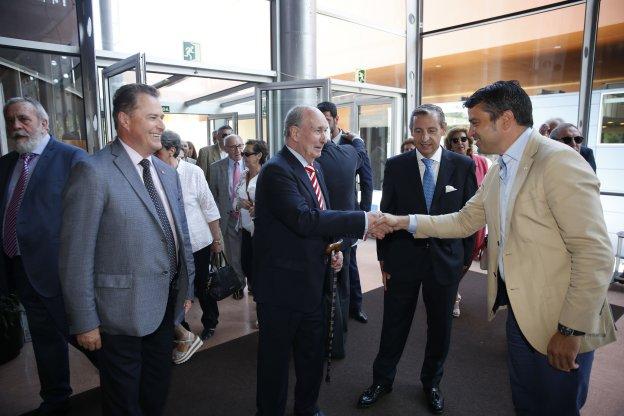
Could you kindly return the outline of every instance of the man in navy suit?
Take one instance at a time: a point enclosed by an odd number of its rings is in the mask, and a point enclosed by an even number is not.
[[[317,403],[323,369],[325,321],[322,299],[328,268],[341,269],[342,255],[333,256],[331,265],[325,252],[327,244],[337,237],[360,238],[366,231],[379,225],[378,214],[350,211],[344,212],[330,210],[330,201],[320,165],[314,162],[320,155],[326,140],[327,122],[321,112],[314,107],[298,106],[290,110],[285,120],[286,145],[264,165],[257,181],[254,244],[254,275],[254,291],[260,327],[259,336],[257,378],[257,414],[275,416],[284,415],[286,402],[290,354],[294,356],[297,381],[295,389],[295,415],[322,415]]]
[[[445,405],[439,387],[443,372],[443,365],[449,349],[453,307],[460,278],[470,265],[474,241],[472,237],[464,239],[436,239],[416,240],[408,232],[397,232],[376,243],[385,289],[383,323],[379,351],[373,366],[373,384],[361,395],[358,403],[359,407],[368,407],[374,404],[379,397],[391,391],[398,364],[408,337],[421,286],[427,314],[427,341],[424,360],[420,376],[427,403],[432,412],[441,413]],[[469,158],[443,149],[439,143],[447,128],[443,111],[435,105],[425,104],[416,108],[411,115],[409,127],[416,144],[416,149],[391,158],[386,162],[381,205],[382,212],[404,215],[408,212],[420,212],[438,215],[459,211],[477,190],[474,162]]]
[[[322,102],[316,106],[324,115],[328,122],[333,143],[339,145],[351,145],[355,147],[362,162],[356,169],[355,175],[359,177],[360,191],[360,195],[359,209],[366,212],[371,210],[373,186],[372,170],[369,157],[364,143],[362,139],[350,133],[342,131],[338,126],[339,118],[335,104],[328,102]],[[362,323],[366,323],[368,318],[362,309],[362,293],[357,264],[356,253],[357,246],[352,246],[350,253],[349,258],[345,257],[345,265],[348,265],[349,292],[349,313],[352,318]],[[357,195],[357,190],[354,185],[355,208],[352,208],[358,210]],[[333,204],[336,209],[342,209],[337,207]],[[333,193],[330,189],[330,195]]]
[[[58,274],[59,239],[61,220],[61,193],[73,165],[87,156],[83,150],[60,142],[49,135],[48,114],[39,102],[31,98],[16,97],[8,100],[3,110],[9,141],[13,143],[15,150],[0,158],[0,226],[3,252],[0,258],[0,279],[11,292],[15,291],[26,312],[41,386],[40,393],[43,401],[38,410],[40,414],[62,414],[67,411],[71,394],[68,352],[68,326]],[[74,339],[71,344],[77,345]]]
[[[359,206],[354,192],[356,173],[368,159],[364,142],[361,138],[356,137],[351,144],[336,145],[331,139],[325,142],[321,155],[317,160],[322,169],[326,185],[328,189],[330,204],[333,209],[344,211],[359,210]],[[343,239],[343,267],[338,273],[337,280],[338,292],[335,325],[332,353],[333,358],[345,358],[345,338],[349,309],[350,282],[349,275],[349,261],[351,253],[351,245],[355,240]],[[323,113],[327,120],[327,112]],[[332,123],[330,122],[330,132]]]

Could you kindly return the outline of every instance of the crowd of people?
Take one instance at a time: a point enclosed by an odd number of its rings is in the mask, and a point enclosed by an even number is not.
[[[364,139],[340,129],[337,108],[332,102],[291,108],[284,120],[284,147],[270,158],[265,141],[242,138],[227,124],[212,132],[213,144],[196,151],[192,143],[165,129],[158,91],[149,85],[129,84],[118,89],[112,102],[116,139],[91,156],[50,136],[46,110],[33,98],[19,97],[8,100],[3,110],[9,140],[16,149],[0,159],[2,245],[0,290],[17,294],[26,311],[41,385],[39,414],[66,414],[70,403],[68,343],[83,351],[100,372],[104,415],[161,415],[166,403],[172,365],[186,362],[218,328],[218,303],[209,293],[209,273],[215,257],[223,253],[239,282],[231,297],[244,300],[245,286],[255,301],[259,333],[257,371],[257,415],[285,414],[290,358],[296,363],[295,415],[324,415],[317,403],[325,358],[345,358],[348,317],[366,324],[356,257],[357,241],[375,237],[384,290],[384,313],[378,353],[372,365],[372,384],[361,393],[356,406],[367,409],[391,391],[421,291],[427,314],[426,345],[420,377],[424,399],[432,413],[443,413],[445,401],[440,386],[451,341],[452,318],[461,316],[459,285],[475,258],[487,255],[488,305],[490,320],[501,306],[507,308],[508,365],[514,406],[518,415],[577,415],[586,400],[594,350],[616,339],[606,294],[614,262],[601,208],[594,156],[576,126],[554,118],[534,130],[530,98],[516,81],[499,81],[477,90],[466,102],[470,125],[448,128],[442,108],[431,104],[418,105],[409,118],[411,138],[402,143],[400,154],[386,161],[380,212],[371,212],[372,173]],[[201,308],[202,331],[195,335],[184,318],[196,298]],[[567,213],[572,207],[587,220],[580,222]],[[494,164],[477,152],[499,155]]]

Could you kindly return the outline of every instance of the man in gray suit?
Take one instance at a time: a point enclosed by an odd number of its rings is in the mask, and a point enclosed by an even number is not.
[[[78,343],[89,350],[100,350],[100,373],[104,415],[161,415],[164,408],[171,372],[171,349],[175,316],[179,317],[190,307],[193,296],[194,267],[187,223],[182,204],[181,186],[176,171],[152,155],[161,145],[160,137],[164,129],[163,117],[157,89],[140,83],[121,86],[113,98],[113,115],[118,138],[87,160],[76,164],[63,195],[60,259],[60,277],[71,333],[76,334]]]
[[[245,280],[241,264],[241,254],[242,234],[241,229],[237,231],[236,226],[238,222],[239,212],[233,209],[233,204],[236,188],[245,168],[242,158],[242,152],[244,145],[241,136],[231,134],[225,138],[224,143],[228,157],[214,163],[210,167],[210,178],[209,185],[218,207],[222,219],[220,223],[222,234],[224,238],[226,258],[239,277],[241,288],[233,294],[234,299],[242,299]]]
[[[232,128],[228,125],[224,125],[214,132],[213,133],[213,141],[216,142],[212,145],[201,148],[198,155],[198,161],[197,163],[204,172],[207,180],[210,184],[210,167],[212,163],[227,158],[227,154],[224,142],[225,138],[233,133]]]

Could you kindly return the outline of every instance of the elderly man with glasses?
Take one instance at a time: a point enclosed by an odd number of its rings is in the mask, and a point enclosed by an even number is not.
[[[570,123],[561,123],[551,131],[550,138],[563,143],[571,147],[575,150],[580,153],[583,157],[590,165],[595,173],[597,168],[593,152],[591,148],[582,145],[584,139],[576,126]]]

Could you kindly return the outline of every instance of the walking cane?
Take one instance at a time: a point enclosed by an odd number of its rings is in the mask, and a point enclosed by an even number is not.
[[[336,242],[328,245],[325,252],[328,256],[328,260],[330,265],[331,300],[331,304],[329,322],[329,329],[327,351],[328,350],[326,376],[325,380],[328,384],[332,378],[330,378],[331,362],[334,333],[334,326],[336,302],[337,290],[337,273],[331,266],[332,255],[342,250],[342,239]]]

